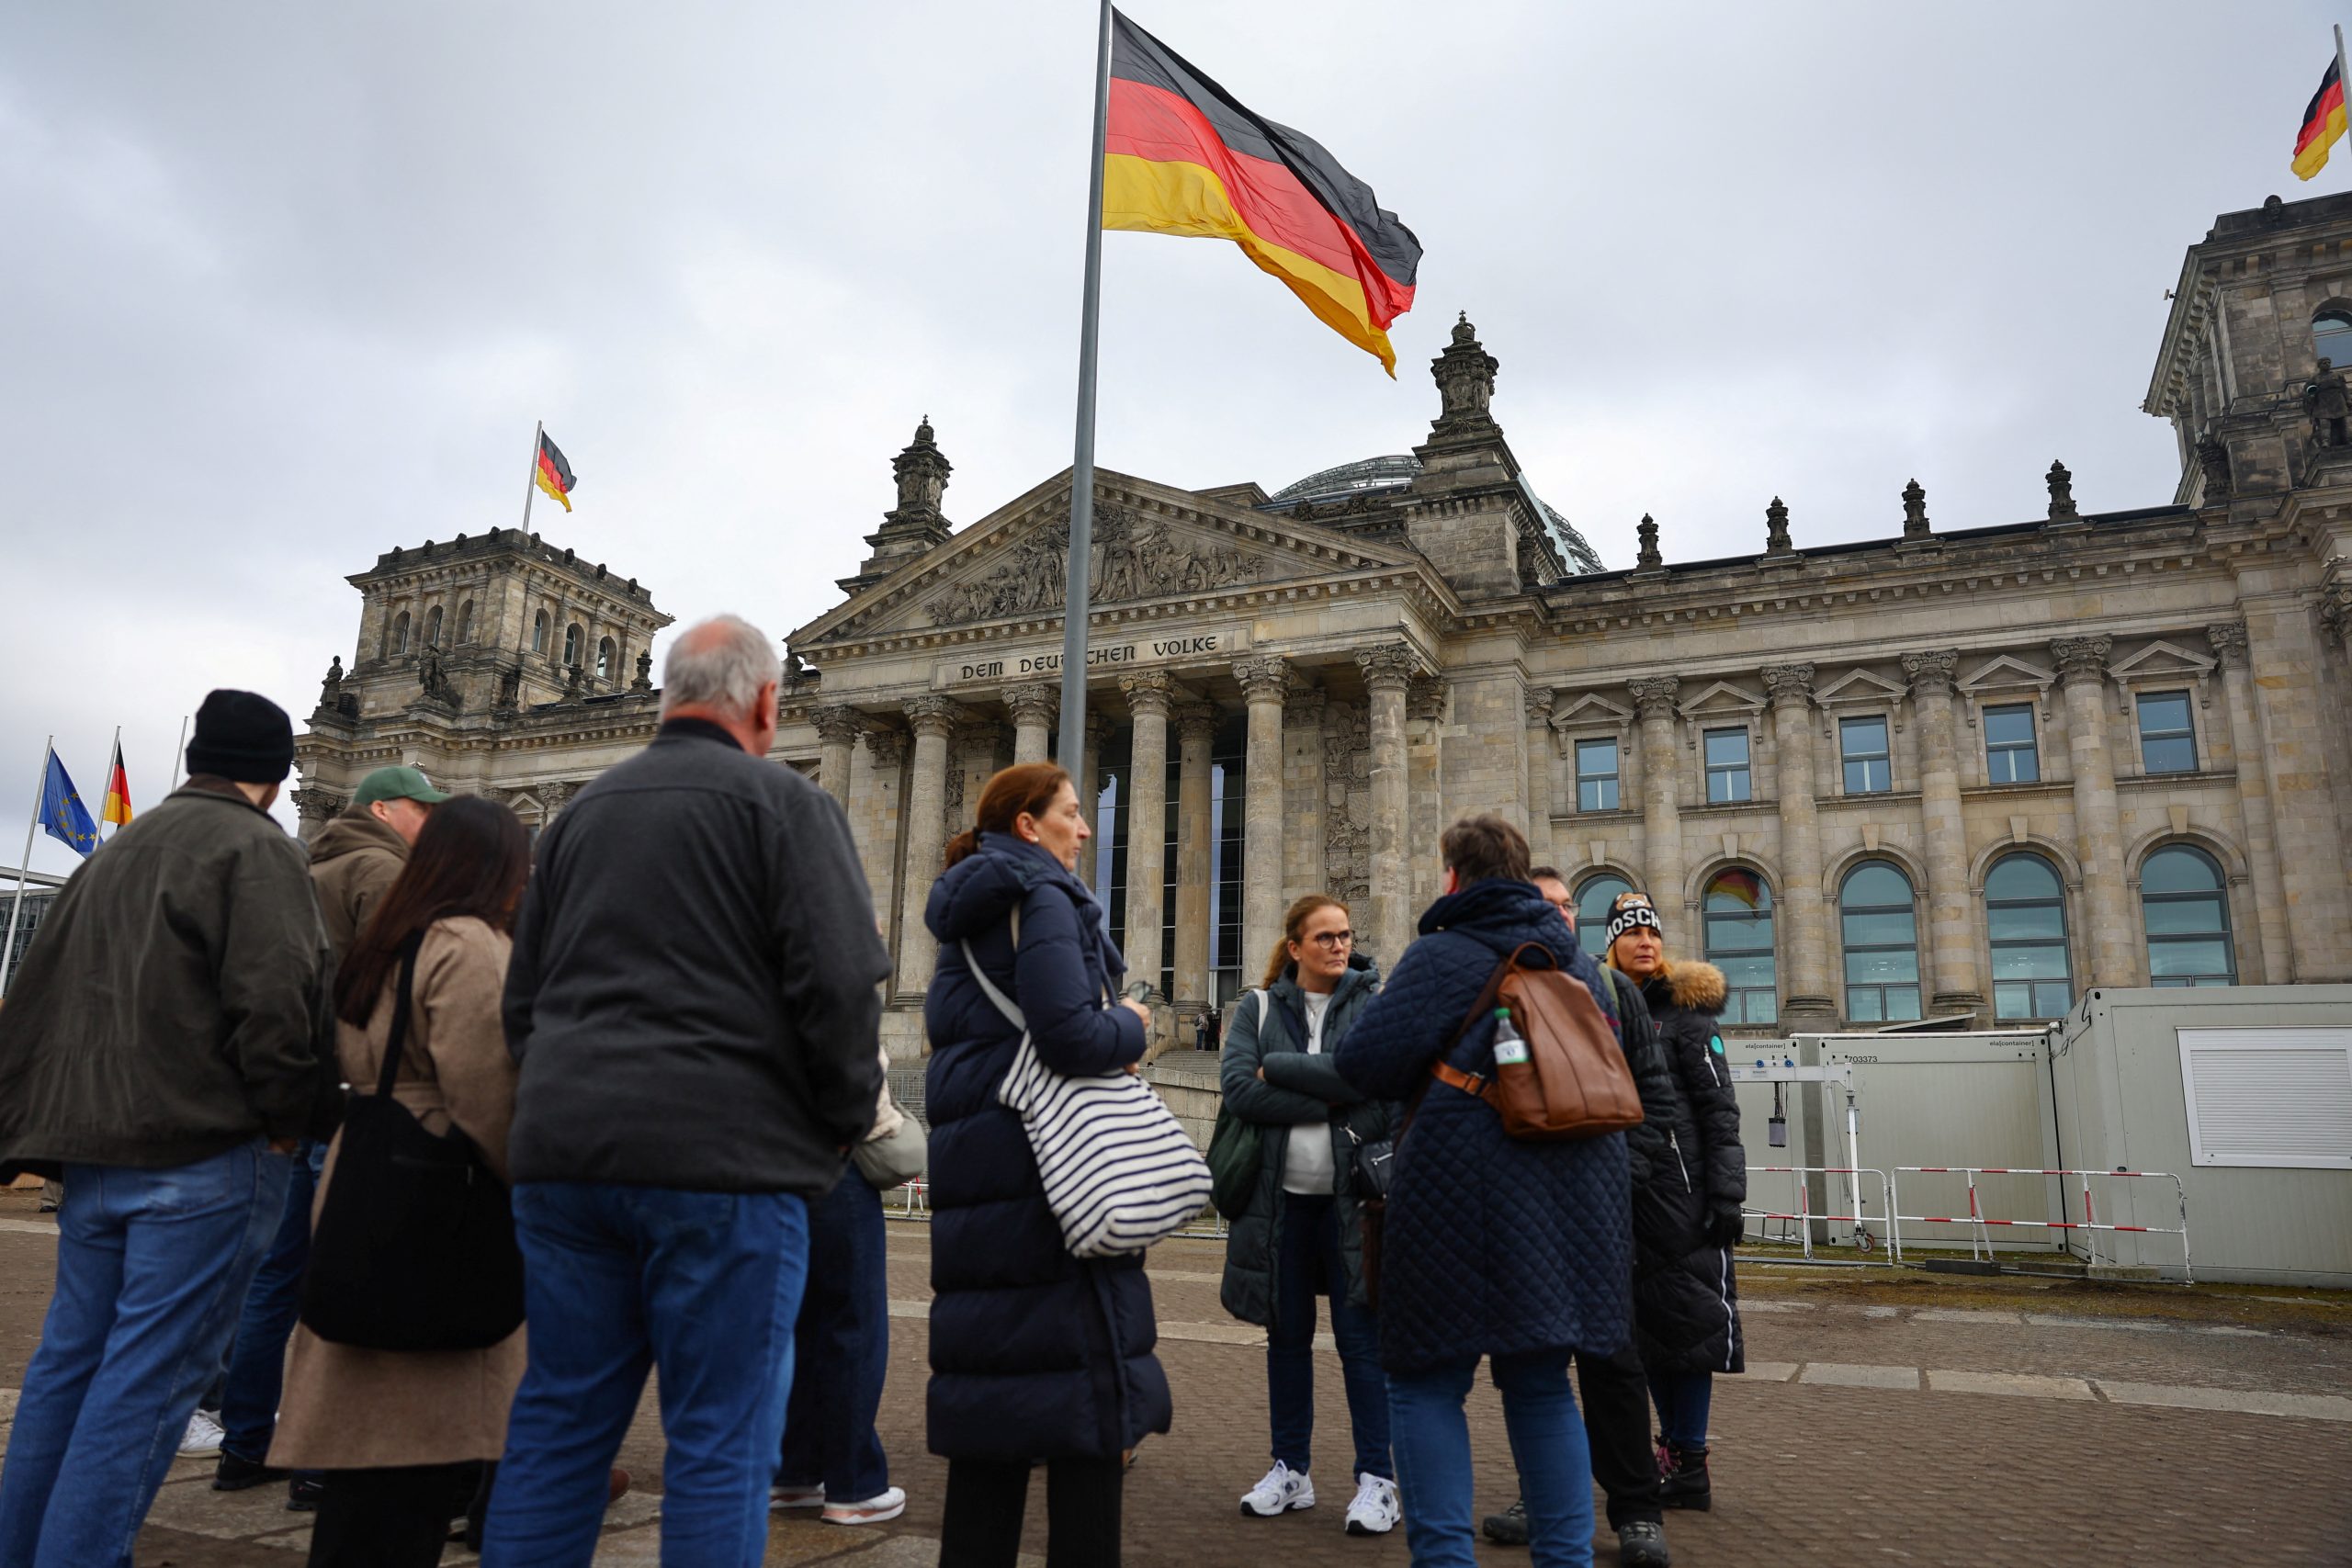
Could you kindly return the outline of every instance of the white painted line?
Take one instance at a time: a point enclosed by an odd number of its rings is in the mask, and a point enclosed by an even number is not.
[[[1931,1392],[2003,1395],[2089,1401],[2094,1398],[2086,1380],[2078,1378],[1959,1371],[1931,1370],[1925,1374]]]
[[[2352,1423],[2352,1398],[2335,1395],[2287,1393],[2123,1382],[2100,1378],[2093,1382],[2110,1403]]]
[[[1740,1310],[1745,1313],[1781,1314],[1807,1313],[1816,1310],[1815,1303],[1761,1299],[1750,1297],[1742,1300],[1739,1303]]]
[[[1861,1315],[1867,1318],[1881,1319],[1892,1319],[1899,1316],[1899,1308],[1884,1305],[1865,1305],[1860,1309]]]
[[[1807,1384],[1860,1388],[1917,1390],[1921,1386],[1919,1370],[1913,1367],[1849,1364],[1827,1362],[1807,1362],[1798,1381]]]

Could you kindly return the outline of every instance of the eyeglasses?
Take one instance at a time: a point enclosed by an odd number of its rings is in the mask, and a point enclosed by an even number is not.
[[[1354,934],[1351,931],[1316,933],[1306,940],[1329,952],[1353,945]]]

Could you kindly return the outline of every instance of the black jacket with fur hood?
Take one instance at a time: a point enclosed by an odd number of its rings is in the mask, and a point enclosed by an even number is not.
[[[1641,1358],[1646,1369],[1665,1372],[1740,1372],[1745,1362],[1730,1244],[1722,1238],[1734,1234],[1747,1186],[1738,1109],[1716,1022],[1727,993],[1723,973],[1711,964],[1687,960],[1670,964],[1642,989],[1677,1091],[1659,1133],[1667,1147],[1652,1154],[1650,1178],[1634,1190],[1635,1300]]]

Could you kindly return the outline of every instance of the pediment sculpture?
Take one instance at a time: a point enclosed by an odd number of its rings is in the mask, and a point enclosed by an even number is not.
[[[1091,604],[1214,591],[1258,579],[1264,564],[1233,546],[1180,539],[1159,518],[1139,518],[1117,507],[1098,507],[1093,524],[1089,589]],[[1066,519],[1034,531],[1012,548],[1009,558],[988,573],[951,585],[927,601],[924,607],[938,625],[956,625],[1060,609],[1066,601],[1069,528]]]

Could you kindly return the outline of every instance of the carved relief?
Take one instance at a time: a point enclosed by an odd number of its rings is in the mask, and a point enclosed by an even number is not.
[[[1326,887],[1331,896],[1360,908],[1368,905],[1370,874],[1371,758],[1368,707],[1362,703],[1328,702],[1323,714],[1326,801]]]
[[[1215,591],[1258,579],[1264,564],[1232,546],[1181,541],[1158,517],[1139,519],[1120,507],[1098,507],[1092,531],[1089,586],[1090,603],[1101,604],[1137,598]],[[1063,606],[1067,592],[1068,523],[1064,520],[1031,533],[1012,549],[1011,558],[982,577],[953,585],[926,602],[925,607],[938,625],[952,625],[1044,612]]]

